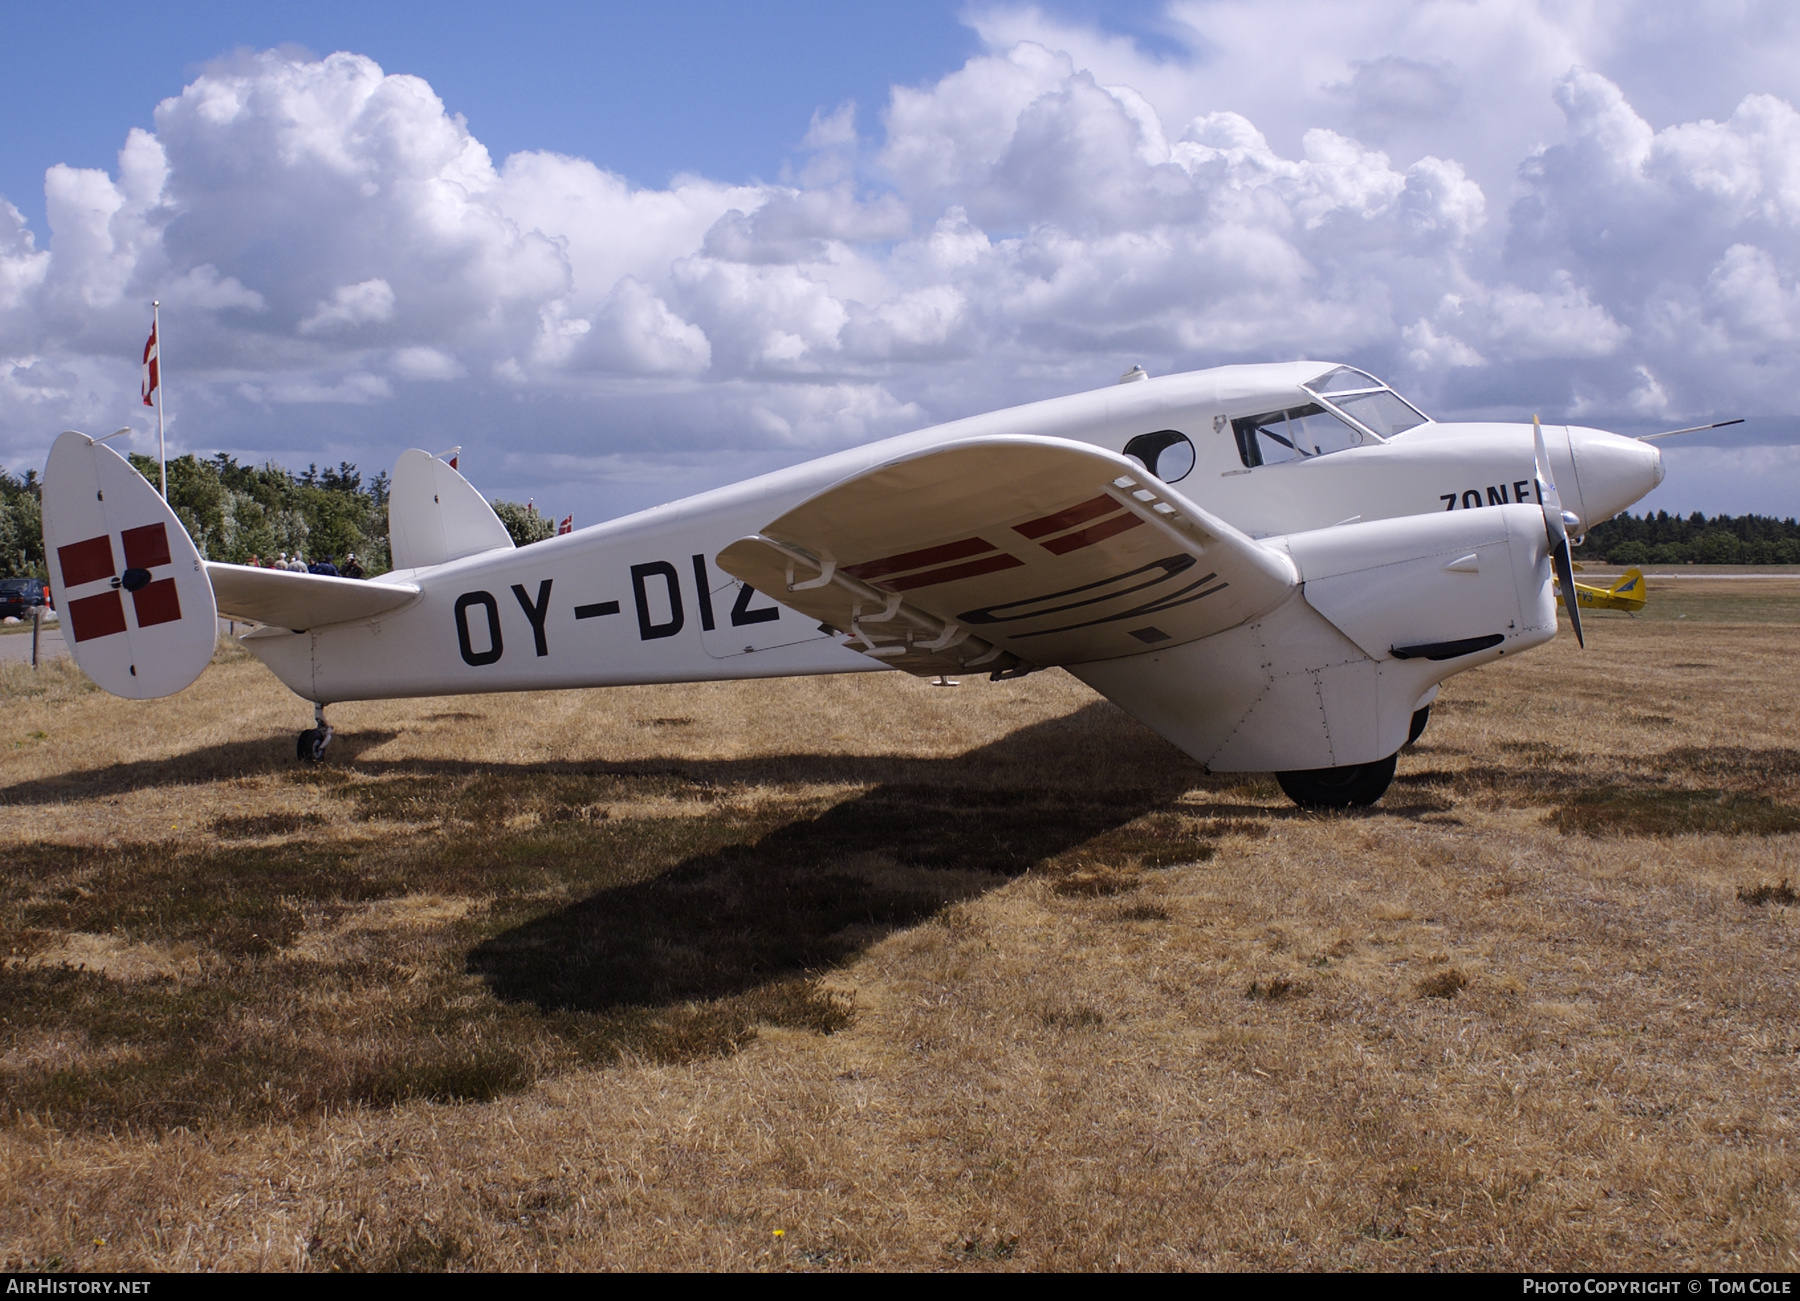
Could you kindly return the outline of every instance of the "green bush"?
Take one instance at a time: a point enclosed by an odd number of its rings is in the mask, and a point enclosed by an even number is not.
[[[554,536],[554,525],[549,518],[524,505],[504,500],[495,500],[490,504],[513,539],[515,546],[522,547]]]
[[[365,483],[356,466],[347,462],[321,471],[315,464],[299,475],[271,462],[258,467],[243,465],[222,452],[205,461],[190,454],[168,461],[169,504],[206,558],[233,563],[272,559],[281,552],[301,554],[309,560],[329,555],[340,561],[352,551],[371,577],[391,567],[387,535],[388,478],[384,472]],[[156,459],[132,453],[130,461],[153,485],[158,480]]]
[[[0,469],[0,577],[45,576],[40,496],[41,486],[34,471],[27,471],[22,481]]]

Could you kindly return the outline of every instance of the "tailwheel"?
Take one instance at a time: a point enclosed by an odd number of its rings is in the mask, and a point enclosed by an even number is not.
[[[1287,795],[1302,808],[1321,810],[1336,810],[1371,806],[1385,793],[1395,774],[1397,755],[1368,763],[1329,768],[1276,773],[1276,780]]]
[[[303,762],[320,762],[335,733],[325,718],[323,704],[315,704],[315,727],[299,733],[296,748],[297,758]]]

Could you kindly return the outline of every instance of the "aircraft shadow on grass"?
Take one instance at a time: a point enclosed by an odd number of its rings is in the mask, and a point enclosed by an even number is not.
[[[1108,705],[1093,705],[1062,718],[1027,726],[988,746],[952,758],[910,761],[815,755],[756,761],[762,775],[778,764],[786,780],[850,783],[879,771],[885,779],[864,793],[748,842],[697,855],[650,879],[607,889],[487,939],[470,952],[467,965],[500,999],[554,1011],[597,1011],[716,999],[843,962],[895,929],[918,924],[952,903],[978,895],[1170,803],[1207,779],[1198,765]],[[736,763],[673,761],[687,777],[729,780]]]
[[[199,747],[174,756],[123,762],[0,786],[0,806],[22,806],[63,803],[73,799],[120,795],[138,791],[265,775],[276,775],[292,770],[294,763],[293,743],[284,733],[276,737],[264,736]],[[395,731],[367,731],[343,738],[344,749],[333,754],[354,761],[356,756],[398,737]]]
[[[924,759],[809,753],[726,759],[571,760],[518,764],[442,759],[363,757],[397,734],[372,730],[343,736],[333,758],[369,776],[444,778],[668,775],[717,787],[770,782],[872,787],[816,816],[795,820],[755,840],[696,855],[649,879],[607,889],[497,934],[470,950],[465,965],[502,1000],[559,1012],[659,1006],[726,997],[844,962],[895,929],[911,926],[1155,812],[1200,786],[1226,796],[1245,776],[1208,777],[1200,766],[1109,704],[1097,703],[1060,718],[1026,726],[989,745],[952,757]],[[281,746],[259,738],[204,747],[168,759],[136,761],[0,788],[0,804],[45,803],[286,770]],[[1228,798],[1205,807],[1210,818],[1281,821],[1318,815]],[[1367,811],[1369,816],[1422,817],[1446,806],[1425,803]],[[1100,846],[1095,861],[1121,867],[1133,846]],[[1191,833],[1197,858],[1207,837],[1204,825]]]
[[[911,761],[896,781],[893,761],[811,755],[787,759],[813,781],[853,781],[875,763],[891,778],[817,816],[789,823],[756,841],[694,856],[652,879],[607,889],[496,935],[471,950],[466,967],[504,1001],[534,1005],[544,1011],[596,1011],[715,999],[842,963],[892,931],[921,923],[952,903],[974,897],[1171,805],[1185,792],[1209,784],[1223,793],[1244,781],[1241,775],[1208,778],[1199,765],[1106,703],[1023,728],[994,743],[951,759]],[[1289,807],[1231,803],[1205,806],[1209,817],[1284,821],[1317,816]],[[1121,843],[1097,847],[1096,861],[1119,867],[1139,846],[1128,832]],[[1446,806],[1425,803],[1384,812],[1417,818]],[[720,765],[683,763],[683,772],[725,778]],[[1204,825],[1191,835],[1192,858],[1202,857],[1207,838]]]

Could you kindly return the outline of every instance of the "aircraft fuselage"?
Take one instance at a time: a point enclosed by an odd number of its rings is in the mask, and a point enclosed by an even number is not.
[[[307,630],[261,629],[244,643],[302,697],[318,701],[869,671],[885,666],[844,644],[845,639],[737,582],[715,565],[717,553],[819,492],[881,463],[975,436],[1015,434],[1055,437],[1125,453],[1145,434],[1179,438],[1178,455],[1150,467],[1180,496],[1255,538],[1272,538],[1341,524],[1536,502],[1530,424],[1420,424],[1382,439],[1365,430],[1348,446],[1270,464],[1248,447],[1245,420],[1266,412],[1317,410],[1316,395],[1300,386],[1326,367],[1304,362],[1222,368],[1137,382],[999,411],[872,443],[516,550],[498,550],[391,577],[423,588],[414,603],[375,619]],[[1543,432],[1564,505],[1587,523],[1609,518],[1647,493],[1663,477],[1660,456],[1650,444],[1591,429],[1551,425]]]

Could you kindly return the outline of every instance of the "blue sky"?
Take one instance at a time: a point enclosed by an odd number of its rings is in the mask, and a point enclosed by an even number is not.
[[[6,19],[6,76],[0,79],[0,185],[43,234],[42,173],[53,163],[109,168],[128,127],[150,128],[154,105],[179,91],[205,63],[236,48],[264,49],[290,44],[321,54],[346,49],[369,55],[388,71],[425,77],[497,156],[532,147],[603,159],[636,182],[661,185],[682,169],[738,179],[775,175],[816,107],[846,99],[880,102],[890,81],[930,77],[960,63],[978,44],[948,4],[796,4],[765,12],[734,4],[583,5],[569,4],[365,4],[324,0],[308,4],[11,5]]]
[[[42,177],[51,164],[111,168],[126,129],[151,127],[154,105],[179,91],[208,62],[234,49],[295,45],[319,55],[342,49],[369,55],[387,71],[426,79],[498,158],[522,149],[545,149],[596,159],[640,184],[661,185],[683,170],[731,180],[777,177],[801,139],[813,112],[851,100],[878,109],[892,84],[925,81],[954,69],[982,48],[956,0],[921,0],[757,5],[669,0],[653,5],[548,3],[352,3],[314,0],[304,4],[191,3],[7,5],[4,76],[0,78],[0,191],[24,211],[40,238],[45,234]],[[1159,6],[1130,2],[1045,6],[1157,44]]]
[[[1649,506],[1800,513],[1800,9],[1757,0],[1686,9],[1641,0],[1169,0],[1158,4],[572,5],[12,6],[0,68],[0,465],[34,465],[58,428],[148,427],[134,394],[148,299],[162,298],[176,448],[382,467],[407,445],[468,447],[463,463],[488,493],[537,498],[589,521],[909,428],[1105,383],[1135,361],[1155,372],[1304,356],[1354,362],[1384,375],[1441,419],[1546,417],[1638,433],[1744,414],[1736,431],[1668,445],[1671,474]]]

